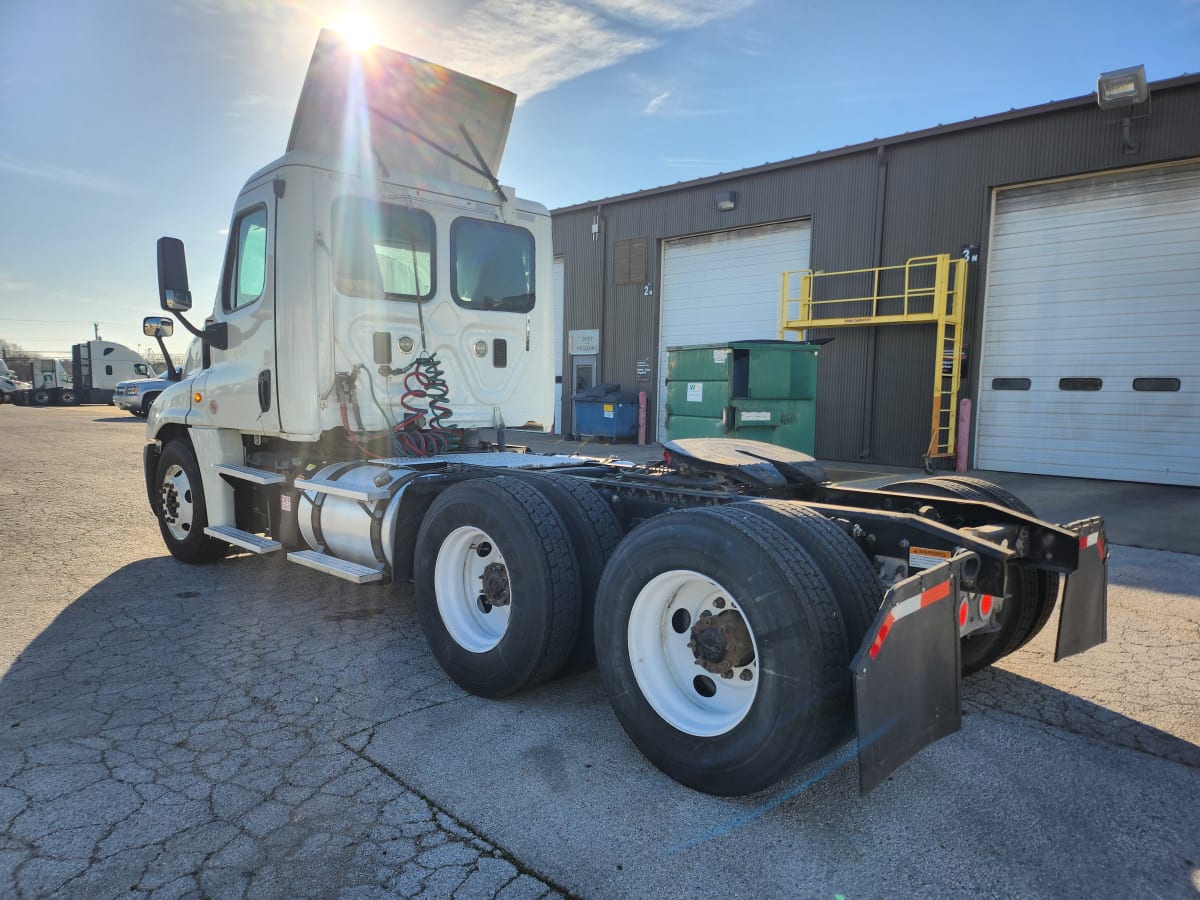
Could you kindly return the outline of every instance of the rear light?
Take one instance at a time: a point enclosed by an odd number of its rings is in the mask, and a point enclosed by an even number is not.
[[[969,610],[968,603],[965,599],[960,602],[958,613],[958,620],[960,628],[964,627],[967,623]]]
[[[982,594],[980,600],[980,613],[983,618],[987,618],[991,615],[993,607],[993,597],[988,594]]]

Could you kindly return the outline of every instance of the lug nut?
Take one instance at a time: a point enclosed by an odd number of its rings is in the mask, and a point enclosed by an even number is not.
[[[724,598],[716,598],[714,601],[714,605],[717,609],[721,609],[725,607],[726,602]]]
[[[725,679],[732,679],[733,675],[732,671],[726,671],[721,673],[721,677]]]
[[[752,671],[748,669],[744,669],[739,676],[742,681],[750,681],[753,679],[753,675]]]

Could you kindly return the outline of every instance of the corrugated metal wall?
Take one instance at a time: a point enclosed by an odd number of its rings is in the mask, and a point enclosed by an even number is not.
[[[1086,102],[897,142],[773,169],[556,212],[553,217],[555,254],[565,257],[565,328],[601,328],[601,379],[648,391],[651,420],[659,372],[646,384],[636,383],[636,362],[649,358],[655,369],[662,240],[674,237],[800,218],[812,218],[812,268],[831,271],[901,263],[913,256],[957,251],[966,243],[981,245],[980,263],[972,267],[968,288],[966,396],[974,394],[992,189],[999,186],[1200,156],[1200,80],[1192,79],[1167,90],[1152,85],[1152,114],[1131,123],[1137,152],[1125,153],[1121,140],[1121,115]],[[822,352],[817,417],[817,455],[824,458],[911,465],[919,462],[928,444],[934,350],[933,326],[826,329],[835,340]],[[612,252],[618,239],[649,237],[649,297],[641,287],[614,285]],[[737,209],[718,213],[715,196],[730,189],[737,193]],[[593,240],[592,223],[599,216],[599,232]]]

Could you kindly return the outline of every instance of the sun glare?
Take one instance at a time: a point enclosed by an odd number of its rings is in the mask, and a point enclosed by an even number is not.
[[[356,52],[364,51],[376,42],[376,32],[369,20],[362,13],[355,11],[348,11],[340,16],[331,27],[343,36],[352,49]]]

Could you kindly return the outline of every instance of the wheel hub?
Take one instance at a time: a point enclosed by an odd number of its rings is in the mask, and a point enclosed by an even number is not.
[[[179,512],[179,497],[177,492],[172,485],[165,485],[162,490],[162,505],[164,518],[168,523],[173,523],[177,520]]]
[[[510,591],[508,573],[505,564],[493,562],[486,566],[481,577],[484,598],[491,607],[499,607],[508,605],[510,601]]]
[[[733,669],[749,665],[755,657],[752,638],[741,615],[733,610],[726,610],[715,616],[707,611],[703,611],[691,631],[691,639],[688,644],[697,665],[709,672],[724,677],[731,677]]]

